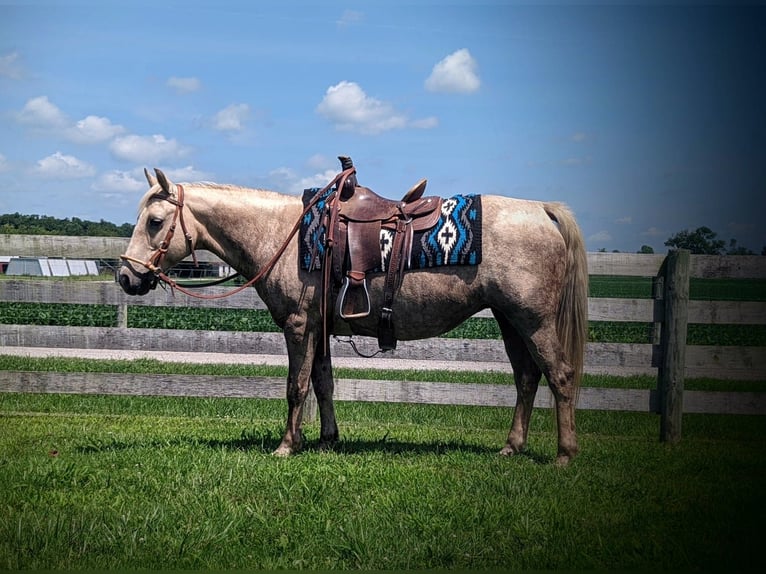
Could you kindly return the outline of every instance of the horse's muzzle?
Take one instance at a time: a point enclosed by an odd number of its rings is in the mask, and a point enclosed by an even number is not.
[[[139,273],[134,270],[130,264],[123,264],[119,271],[118,281],[123,290],[129,295],[144,295],[157,286],[158,280],[157,275],[148,271],[143,273]]]

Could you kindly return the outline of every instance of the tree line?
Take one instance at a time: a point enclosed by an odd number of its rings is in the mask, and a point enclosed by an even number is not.
[[[129,237],[132,233],[134,225],[126,223],[119,226],[103,220],[97,222],[81,219],[76,217],[61,219],[49,216],[31,215],[25,215],[18,213],[11,214],[0,214],[0,234],[50,235],[73,236]]]
[[[716,255],[756,255],[755,252],[744,246],[739,245],[737,240],[733,238],[729,240],[728,247],[726,241],[718,238],[718,234],[705,225],[694,230],[683,230],[671,236],[664,242],[666,246],[677,249],[687,249],[693,254]],[[650,245],[642,245],[637,253],[651,254],[655,251]],[[760,255],[766,255],[766,245],[761,250]],[[602,253],[607,249],[600,249]]]

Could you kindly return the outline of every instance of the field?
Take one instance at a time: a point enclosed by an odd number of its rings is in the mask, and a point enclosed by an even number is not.
[[[758,564],[766,468],[762,453],[764,417],[686,416],[683,443],[671,447],[657,443],[657,416],[633,413],[581,412],[578,417],[582,454],[565,470],[551,464],[555,451],[555,432],[549,409],[535,411],[528,452],[513,459],[496,456],[508,429],[510,409],[339,403],[342,439],[335,452],[316,452],[317,425],[309,425],[307,451],[286,461],[270,456],[283,430],[284,401],[259,400],[0,395],[0,491],[4,493],[0,518],[0,569],[214,568],[365,569],[460,568],[546,569],[561,568],[741,569]]]
[[[128,326],[134,328],[151,328],[273,332],[278,330],[267,311],[240,309],[220,309],[213,313],[206,309],[162,307],[130,307]],[[117,310],[114,306],[43,303],[16,303],[0,302],[0,323],[13,324],[58,325],[105,327],[115,326],[117,319]],[[766,346],[766,325],[715,325],[689,324],[687,343],[693,345],[741,345]],[[766,301],[766,281],[751,280],[691,279],[690,296],[695,299],[756,301]],[[593,342],[643,343],[651,341],[652,324],[648,323],[636,323],[591,321],[589,325],[589,340]],[[590,297],[605,297],[651,298],[651,278],[590,276]],[[473,318],[444,336],[459,338],[500,338],[500,332],[494,319]]]
[[[512,408],[362,403],[337,403],[341,440],[333,452],[318,452],[318,422],[306,425],[307,449],[287,461],[270,456],[282,435],[286,405],[284,400],[219,399],[9,394],[0,394],[0,569],[455,569],[753,569],[760,563],[763,511],[766,507],[766,463],[762,455],[766,416],[684,415],[683,441],[672,446],[658,442],[659,416],[645,413],[579,411],[577,420],[582,453],[567,469],[552,465],[556,450],[555,426],[550,408],[534,411],[528,451],[512,459],[496,456],[508,431]],[[182,365],[147,361],[90,361],[63,359],[27,359],[0,355],[0,369],[285,376],[284,368],[225,365]],[[131,307],[130,326],[198,329],[275,330],[267,313],[231,310],[220,312]],[[82,305],[25,305],[0,303],[0,322],[114,326],[114,308]],[[690,344],[766,345],[764,326],[690,325]],[[508,377],[497,373],[386,372],[338,370],[339,377],[508,383]],[[766,300],[764,282],[693,281],[692,298]],[[591,278],[591,296],[649,297],[651,281],[615,278]],[[650,328],[646,324],[590,323],[590,340],[647,342]],[[584,386],[654,388],[652,377],[584,377]],[[689,379],[685,388],[707,390],[763,390],[766,383]],[[492,320],[473,319],[451,335],[463,337],[494,337]]]

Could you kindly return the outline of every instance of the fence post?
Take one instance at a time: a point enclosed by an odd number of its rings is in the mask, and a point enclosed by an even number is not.
[[[660,340],[660,363],[658,373],[658,389],[660,397],[660,441],[674,443],[679,441],[681,437],[686,341],[688,316],[690,253],[687,249],[670,250],[664,264],[664,314]]]
[[[128,322],[128,305],[124,302],[117,305],[117,316],[116,327],[121,328],[127,328]]]

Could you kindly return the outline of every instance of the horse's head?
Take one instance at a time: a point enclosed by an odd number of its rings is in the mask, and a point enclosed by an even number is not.
[[[156,178],[145,169],[145,174],[151,188],[141,201],[138,219],[125,254],[121,255],[123,262],[119,271],[119,284],[128,295],[143,295],[157,286],[159,274],[170,268],[193,252],[193,239],[184,220],[184,193],[183,186],[171,183],[161,170],[155,168]],[[181,224],[181,233],[175,234],[177,222]]]

